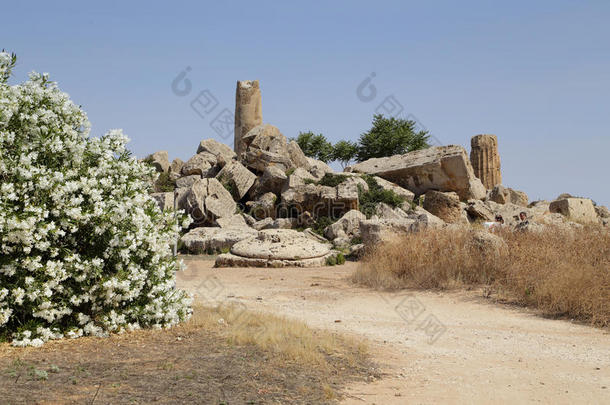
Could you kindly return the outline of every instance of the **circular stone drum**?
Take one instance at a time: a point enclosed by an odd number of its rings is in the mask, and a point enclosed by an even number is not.
[[[303,235],[303,233],[294,230],[284,229],[267,229],[259,232],[257,236],[245,239],[233,245],[230,252],[234,255],[249,258],[276,260],[301,260],[321,257],[330,253],[330,247]]]

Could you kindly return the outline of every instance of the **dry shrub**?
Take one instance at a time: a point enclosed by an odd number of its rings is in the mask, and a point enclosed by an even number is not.
[[[548,227],[544,232],[514,232],[507,230],[496,235],[501,237],[505,244],[496,249],[482,247],[477,241],[482,231],[466,230],[432,230],[400,236],[370,251],[352,277],[354,282],[377,288],[393,289],[400,288],[436,288],[443,289],[464,286],[490,286],[509,301],[537,308],[552,316],[564,316],[589,322],[599,326],[610,326],[610,231],[596,226],[588,226],[580,229],[569,230]]]

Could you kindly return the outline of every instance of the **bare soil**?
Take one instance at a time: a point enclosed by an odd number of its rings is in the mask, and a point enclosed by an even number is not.
[[[204,314],[215,324],[191,322],[165,331],[146,330],[103,338],[84,338],[46,343],[42,348],[14,348],[6,344],[0,345],[0,404],[271,404],[283,403],[306,404],[336,403],[339,393],[349,381],[362,380],[370,374],[370,366],[363,356],[354,361],[354,357],[327,355],[322,368],[280,358],[283,353],[262,348],[254,344],[238,344],[217,330],[218,322],[208,314]],[[249,333],[246,329],[238,333]]]
[[[203,258],[186,257],[189,268],[178,275],[178,286],[195,293],[197,300],[209,304],[236,301],[247,307],[301,320],[312,326],[369,339],[372,354],[381,367],[383,378],[349,384],[342,403],[351,404],[459,403],[610,403],[610,335],[607,329],[600,329],[564,320],[545,319],[536,311],[496,303],[484,298],[481,291],[436,292],[426,291],[378,292],[355,286],[347,280],[358,265],[350,262],[342,266],[305,269],[234,268],[213,268],[213,261]]]

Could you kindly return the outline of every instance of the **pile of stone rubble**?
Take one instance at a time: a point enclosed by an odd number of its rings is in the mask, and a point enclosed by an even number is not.
[[[494,135],[478,135],[472,138],[470,157],[463,147],[455,145],[433,147],[404,154],[364,161],[347,168],[344,173],[335,173],[327,164],[305,156],[296,142],[287,140],[278,128],[262,122],[261,95],[258,81],[242,81],[237,83],[234,149],[213,139],[202,140],[194,155],[185,162],[175,158],[170,164],[167,151],[156,152],[145,159],[162,172],[173,191],[153,193],[161,208],[183,209],[194,219],[191,228],[181,239],[182,248],[191,253],[219,253],[216,266],[321,266],[340,254],[357,256],[368,246],[373,246],[398,232],[416,232],[424,228],[465,227],[502,216],[506,226],[520,226],[522,230],[536,231],[548,226],[556,226],[568,229],[590,223],[608,225],[610,214],[606,207],[596,206],[590,199],[561,195],[554,201],[529,202],[526,193],[502,186],[497,139]],[[389,190],[402,199],[402,204],[396,206],[380,203],[364,208],[359,200],[360,193],[368,191],[370,182],[371,178],[382,190]],[[320,218],[335,218],[320,233],[312,232]],[[322,178],[335,179],[332,185],[319,184]],[[526,212],[528,222],[518,219],[521,212]]]

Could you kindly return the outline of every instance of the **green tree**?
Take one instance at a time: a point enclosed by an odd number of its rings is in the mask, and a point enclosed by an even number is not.
[[[317,134],[317,135],[310,131],[306,132],[300,132],[298,136],[295,140],[305,155],[327,163],[332,160],[333,150],[332,144],[321,134]]]
[[[362,134],[359,139],[357,158],[360,162],[371,158],[391,156],[429,147],[428,140],[429,136],[427,131],[416,131],[415,125],[415,121],[392,117],[386,118],[380,114],[374,116],[372,128],[367,132]]]
[[[340,162],[344,169],[348,164],[356,158],[358,151],[358,146],[355,142],[342,140],[335,144],[333,148],[332,159]]]

